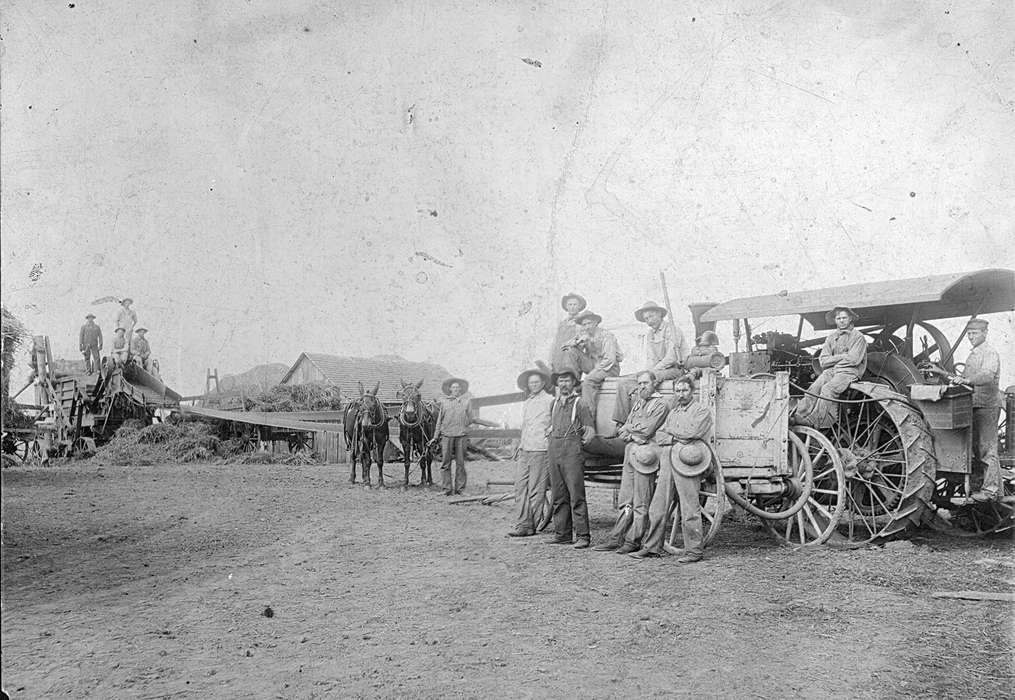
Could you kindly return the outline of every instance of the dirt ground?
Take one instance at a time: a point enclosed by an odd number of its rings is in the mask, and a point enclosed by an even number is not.
[[[926,533],[911,541],[852,551],[827,548],[804,552],[780,547],[749,516],[728,518],[705,563],[680,566],[672,558],[638,561],[624,556],[543,545],[545,538],[507,539],[513,521],[511,505],[451,505],[437,491],[351,487],[344,466],[214,465],[201,464],[118,467],[74,463],[46,468],[20,468],[3,471],[2,682],[12,698],[87,696],[118,698],[231,697],[562,697],[681,696],[783,698],[804,697],[1005,697],[1013,690],[1013,606],[1008,603],[934,599],[933,591],[1012,591],[1015,575],[1012,541],[973,541]],[[590,494],[594,541],[603,537],[613,518],[607,491]],[[469,493],[482,493],[486,478],[510,478],[511,464],[472,463]]]

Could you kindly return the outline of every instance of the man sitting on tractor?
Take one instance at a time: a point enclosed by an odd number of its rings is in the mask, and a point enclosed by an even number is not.
[[[111,356],[110,356],[114,366],[124,366],[129,359],[130,345],[125,335],[126,329],[119,325],[115,330],[115,336],[112,343]]]
[[[606,377],[618,376],[623,356],[615,337],[611,332],[598,328],[603,318],[594,312],[587,310],[575,317],[575,321],[581,328],[581,332],[561,348],[568,352],[572,361],[585,376],[581,378],[581,395],[591,412],[594,421],[597,407],[596,403],[598,395]]]
[[[829,321],[833,320],[837,330],[826,338],[818,359],[822,372],[798,404],[791,418],[791,422],[821,430],[830,428],[835,424],[837,414],[835,400],[853,383],[862,377],[866,368],[867,343],[864,335],[854,328],[854,323],[858,316],[852,309],[839,305],[825,316]]]
[[[680,330],[670,323],[663,323],[668,310],[652,301],[648,301],[633,312],[637,320],[648,326],[644,342],[644,369],[653,371],[658,382],[674,379],[684,374],[682,363],[689,353],[686,340]],[[619,379],[613,417],[613,421],[619,426],[624,424],[632,405],[631,396],[639,388],[638,375],[627,375]]]
[[[130,352],[132,359],[140,365],[144,370],[149,370],[151,366],[151,351],[149,343],[146,337],[147,328],[142,327],[138,327],[135,332],[136,336],[130,340]]]

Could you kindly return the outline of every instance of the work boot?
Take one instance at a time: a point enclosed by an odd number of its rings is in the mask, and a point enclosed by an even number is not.
[[[640,549],[639,545],[629,542],[625,541],[620,547],[616,549],[616,554],[630,554],[636,552]]]
[[[686,553],[677,559],[677,563],[685,564],[699,562],[704,558],[701,554]]]
[[[613,551],[617,549],[621,546],[621,543],[611,539],[592,547],[593,551]]]
[[[590,545],[590,536],[578,536],[573,546],[576,549],[588,549]]]
[[[570,536],[560,537],[556,536],[544,542],[545,544],[558,545],[567,545],[572,544],[572,540]]]
[[[507,533],[508,537],[516,538],[533,536],[536,534],[532,531],[528,530],[517,530],[517,529]]]
[[[638,559],[653,558],[658,558],[662,555],[653,551],[645,549],[641,549],[637,551],[629,553],[628,556]]]

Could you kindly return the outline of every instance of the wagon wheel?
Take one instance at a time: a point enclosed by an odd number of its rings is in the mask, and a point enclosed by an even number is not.
[[[96,452],[96,444],[94,438],[82,436],[75,439],[71,446],[69,454],[75,456],[82,454],[90,454]]]
[[[813,466],[808,449],[801,438],[790,431],[787,444],[788,453],[787,464],[789,468],[789,477],[786,482],[787,492],[782,494],[750,493],[749,485],[745,495],[733,484],[727,485],[726,495],[737,504],[749,512],[765,520],[779,520],[792,517],[802,510],[808,501],[813,480]]]
[[[3,453],[9,455],[16,457],[19,461],[24,462],[27,460],[29,451],[29,440],[14,434],[8,433],[3,435],[2,448]]]
[[[868,542],[902,534],[919,524],[932,498],[936,468],[932,437],[920,413],[901,395],[882,385],[868,382],[856,382],[839,398],[852,403],[841,403],[837,423],[828,431],[844,460],[846,476],[846,510],[842,518],[849,540],[854,543]]]
[[[308,452],[311,448],[311,439],[307,433],[299,432],[295,433],[292,433],[288,436],[287,441],[290,454],[296,454]]]
[[[793,516],[780,520],[763,520],[766,527],[772,534],[784,543],[800,546],[813,546],[827,541],[835,531],[846,505],[845,487],[846,481],[842,460],[837,449],[827,437],[812,428],[794,425],[791,430],[800,437],[809,455],[813,469],[810,492],[802,509]],[[806,473],[797,473],[791,478],[799,482],[806,478]],[[804,464],[798,460],[798,466]]]
[[[703,532],[703,544],[708,545],[715,537],[719,531],[722,520],[729,507],[726,494],[721,465],[716,454],[710,447],[712,454],[712,467],[708,475],[702,478],[699,493],[699,500],[702,518]],[[674,518],[668,539],[663,543],[663,549],[672,554],[683,554],[682,549],[675,545],[682,540],[681,523],[679,518]]]

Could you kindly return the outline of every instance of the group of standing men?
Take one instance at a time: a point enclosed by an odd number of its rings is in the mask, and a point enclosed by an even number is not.
[[[700,478],[713,463],[707,442],[712,430],[711,412],[695,400],[695,381],[684,364],[693,353],[675,325],[662,323],[668,310],[650,301],[635,310],[635,318],[648,326],[645,341],[645,370],[619,379],[612,435],[595,435],[596,400],[606,377],[619,377],[622,353],[613,334],[599,327],[603,317],[585,309],[587,301],[576,293],[563,296],[561,303],[568,316],[559,326],[552,353],[552,372],[532,368],[518,376],[518,387],[527,394],[524,405],[516,487],[517,524],[510,537],[528,537],[538,532],[547,481],[550,485],[554,533],[548,544],[590,548],[591,540],[585,490],[583,449],[623,449],[625,455],[619,498],[622,513],[608,541],[593,548],[598,551],[615,550],[641,559],[662,555],[666,519],[678,498],[685,548],[678,561],[687,563],[701,560],[704,546],[699,501]],[[718,342],[713,333],[703,334],[695,351],[701,355],[713,353]],[[659,383],[668,379],[674,379],[674,399],[669,403],[658,391]]]
[[[113,363],[121,366],[135,360],[142,368],[150,371],[154,369],[151,357],[151,349],[146,336],[147,328],[139,326],[135,329],[138,319],[136,311],[131,308],[133,300],[128,297],[121,300],[115,321],[115,327],[110,356]],[[103,346],[103,338],[101,329],[95,322],[95,314],[87,313],[85,323],[81,328],[79,334],[79,348],[84,357],[86,374],[92,374],[100,370],[100,359]]]

